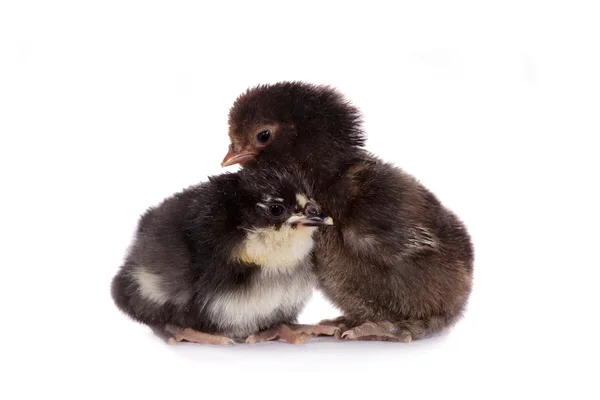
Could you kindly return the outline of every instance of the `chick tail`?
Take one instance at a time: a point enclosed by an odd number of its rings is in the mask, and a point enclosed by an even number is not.
[[[130,312],[129,300],[133,294],[131,289],[135,284],[129,276],[127,276],[125,266],[122,266],[119,271],[114,277],[111,282],[111,296],[116,306],[123,312],[129,314]]]
[[[122,267],[112,280],[110,284],[110,294],[116,306],[122,311],[126,312],[128,300],[126,295],[127,287],[130,283],[126,278],[124,272],[124,268]]]

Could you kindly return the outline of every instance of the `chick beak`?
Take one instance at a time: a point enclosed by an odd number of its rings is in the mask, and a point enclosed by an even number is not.
[[[221,164],[222,167],[233,165],[240,163],[246,162],[254,159],[257,154],[255,150],[248,146],[243,148],[239,151],[234,151],[231,145],[227,154],[224,158]]]
[[[304,214],[304,218],[297,220],[296,222],[298,225],[315,227],[320,226],[333,225],[333,219],[324,213],[320,211],[319,207],[312,202],[308,202],[305,207]]]

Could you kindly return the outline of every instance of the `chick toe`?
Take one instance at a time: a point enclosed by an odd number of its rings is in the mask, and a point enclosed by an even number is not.
[[[192,342],[201,344],[224,345],[232,345],[235,343],[232,338],[200,332],[190,328],[181,328],[168,325],[165,330],[173,336],[168,339],[168,344],[176,344],[177,342],[184,341]]]

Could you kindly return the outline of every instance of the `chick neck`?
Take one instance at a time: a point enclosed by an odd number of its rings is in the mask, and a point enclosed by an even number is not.
[[[333,218],[335,222],[342,217],[349,201],[353,195],[351,169],[360,163],[371,159],[369,153],[362,148],[355,146],[332,146],[328,147],[316,147],[305,153],[300,152],[293,154],[285,163],[298,166],[311,184],[314,191],[313,196]]]

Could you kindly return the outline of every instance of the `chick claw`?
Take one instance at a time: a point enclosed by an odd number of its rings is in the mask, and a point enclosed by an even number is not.
[[[337,327],[339,330],[344,331],[348,329],[352,326],[350,322],[346,317],[342,316],[341,316],[334,319],[329,319],[323,320],[318,323],[319,326],[328,326]]]
[[[233,340],[227,337],[200,332],[190,328],[181,328],[170,325],[166,325],[165,331],[171,336],[168,339],[168,344],[173,345],[183,340],[202,344],[223,345],[231,345],[235,343]]]
[[[406,329],[398,329],[398,327],[387,321],[381,321],[376,323],[372,322],[367,322],[352,329],[345,331],[342,335],[342,339],[357,340],[373,340],[386,341],[403,342],[408,343],[412,341],[412,335],[410,331]]]

